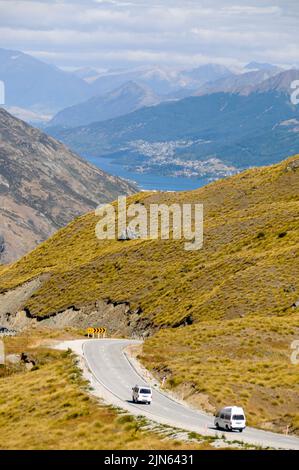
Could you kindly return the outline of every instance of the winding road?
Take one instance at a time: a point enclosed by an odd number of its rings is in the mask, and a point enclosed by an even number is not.
[[[153,388],[153,400],[151,405],[136,404],[131,401],[132,395],[132,387],[137,384],[142,385],[146,383],[136,370],[124,351],[130,345],[142,343],[136,340],[116,339],[101,339],[80,342],[81,350],[94,381],[98,383],[105,392],[105,400],[127,410],[133,414],[142,415],[154,421],[201,434],[206,435],[216,435],[217,431],[214,426],[214,418],[187,405],[176,401],[156,388]],[[260,446],[284,449],[299,449],[299,438],[269,432],[247,427],[242,433],[234,432],[218,431],[218,435],[226,434],[227,441],[236,440]]]

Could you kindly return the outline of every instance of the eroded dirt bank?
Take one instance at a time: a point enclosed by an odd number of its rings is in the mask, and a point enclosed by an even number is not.
[[[34,317],[25,306],[27,301],[42,284],[43,278],[37,278],[21,286],[0,295],[0,327],[5,327],[17,331],[21,331],[28,327],[33,327],[37,326],[58,329],[69,327],[84,329],[90,327],[104,326],[108,329],[110,334],[119,334],[134,337],[146,337],[150,332],[152,327],[150,322],[142,316],[142,309],[131,310],[129,303],[125,301],[121,302],[115,302],[111,299],[99,300],[83,305],[71,305],[62,311],[54,313],[43,318]]]

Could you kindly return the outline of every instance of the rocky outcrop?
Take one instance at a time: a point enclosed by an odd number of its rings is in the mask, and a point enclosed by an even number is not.
[[[99,301],[77,308],[73,306],[50,316],[44,318],[40,317],[39,318],[33,317],[27,309],[11,313],[9,312],[0,314],[0,323],[3,327],[12,329],[18,332],[25,330],[27,328],[39,328],[62,329],[69,327],[79,329],[86,329],[90,327],[103,327],[107,328],[109,336],[118,334],[133,337],[143,337],[150,334],[151,324],[149,321],[140,316],[139,310],[131,311],[128,302],[120,302],[116,303],[99,300]]]
[[[291,171],[296,172],[294,171],[299,171],[299,161],[298,159],[296,160],[290,161],[290,162],[286,167],[286,171]]]
[[[142,316],[142,308],[131,309],[129,302],[125,301],[121,302],[115,302],[109,298],[88,303],[82,306],[71,305],[63,311],[55,312],[45,317],[36,317],[32,315],[28,308],[25,307],[26,302],[34,292],[43,283],[43,278],[38,278],[13,290],[0,294],[0,326],[11,331],[21,331],[27,328],[40,328],[62,329],[68,327],[72,327],[78,329],[86,329],[89,327],[99,327],[103,326],[107,328],[109,334],[119,334],[134,337],[146,336],[151,333],[152,326],[151,322]]]

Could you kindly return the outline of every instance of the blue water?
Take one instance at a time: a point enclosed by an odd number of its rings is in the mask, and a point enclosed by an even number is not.
[[[147,190],[176,191],[182,191],[195,189],[205,185],[211,182],[206,178],[198,178],[176,177],[152,174],[145,174],[132,172],[127,170],[120,164],[113,163],[111,159],[101,157],[91,158],[89,156],[88,160],[96,166],[105,171],[115,176],[118,176],[133,181],[138,185],[140,189]]]

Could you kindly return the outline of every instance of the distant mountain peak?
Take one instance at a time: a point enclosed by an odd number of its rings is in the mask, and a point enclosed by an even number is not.
[[[104,95],[95,96],[86,101],[76,105],[66,108],[55,115],[53,119],[48,123],[49,127],[54,127],[58,126],[66,128],[90,124],[94,122],[99,122],[115,118],[132,112],[143,107],[155,105],[160,102],[159,98],[149,87],[144,84],[130,80]]]
[[[44,113],[54,113],[62,108],[83,100],[88,98],[92,95],[89,85],[78,77],[55,66],[44,62],[30,55],[19,51],[0,49],[0,78],[5,84],[6,105],[12,107],[16,107],[34,111],[38,110]]]
[[[232,71],[224,65],[211,63],[212,64],[207,64],[201,65],[191,70],[184,71],[183,74],[188,77],[192,79],[197,85],[197,87],[216,80],[228,77],[233,75]]]
[[[133,94],[137,96],[138,95],[143,95],[144,97],[148,96],[152,96],[154,101],[158,101],[157,97],[151,89],[150,87],[136,81],[131,80],[125,83],[116,89],[110,92],[107,96],[114,97],[120,96],[127,93]]]

